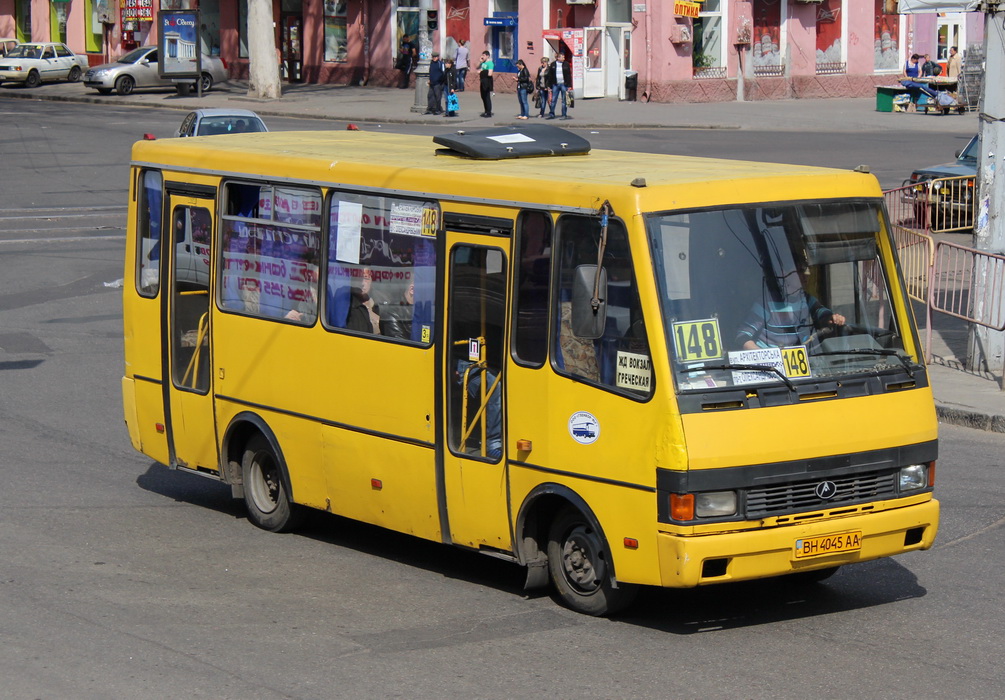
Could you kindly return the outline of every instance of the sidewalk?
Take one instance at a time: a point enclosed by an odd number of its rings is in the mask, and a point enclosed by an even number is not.
[[[126,97],[101,95],[78,84],[46,84],[34,90],[0,85],[0,98],[85,102],[113,106],[157,107],[184,110],[215,107],[249,108],[263,116],[292,117],[331,120],[334,128],[343,129],[350,123],[360,126],[383,124],[440,125],[453,129],[462,124],[470,128],[517,123],[512,116],[518,111],[515,94],[495,94],[493,119],[478,118],[482,105],[477,91],[460,92],[461,116],[449,119],[423,115],[425,101],[421,99],[419,112],[411,111],[416,101],[415,89],[314,85],[284,85],[283,97],[274,101],[247,97],[247,83],[234,81],[219,85],[200,99],[194,94],[183,97],[172,91],[141,92]],[[680,104],[624,102],[608,99],[578,100],[569,113],[573,120],[557,123],[569,129],[623,128],[730,129],[777,131],[825,131],[855,133],[865,131],[901,131],[908,123],[912,132],[949,131],[971,136],[978,127],[976,114],[950,115],[876,112],[874,98]],[[999,390],[999,380],[985,374],[966,371],[960,359],[966,354],[966,330],[958,321],[939,313],[933,320],[933,360],[928,369],[941,422],[1005,433],[1005,393]]]
[[[381,124],[473,125],[514,124],[518,108],[515,94],[498,93],[493,97],[494,118],[479,118],[482,108],[479,92],[471,90],[458,93],[461,106],[459,118],[424,116],[425,98],[419,100],[420,112],[411,111],[417,100],[414,89],[303,84],[284,84],[282,98],[274,100],[247,97],[247,82],[232,81],[217,85],[200,99],[194,93],[182,98],[172,90],[141,91],[125,97],[114,95],[104,96],[79,84],[45,84],[33,90],[7,85],[0,86],[0,97],[86,102],[114,106],[152,106],[185,110],[215,107],[249,108],[264,116],[282,116],[320,119],[361,124]],[[854,133],[864,131],[903,131],[908,125],[913,133],[953,131],[970,136],[978,129],[977,114],[949,115],[875,112],[875,98],[856,98],[675,104],[620,101],[612,98],[578,99],[569,113],[573,120],[562,124],[568,128],[634,128],[735,129],[781,131],[825,131]]]

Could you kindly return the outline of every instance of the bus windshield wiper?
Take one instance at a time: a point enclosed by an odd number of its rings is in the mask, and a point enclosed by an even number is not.
[[[791,391],[796,392],[796,387],[784,373],[775,366],[768,365],[742,364],[723,363],[712,365],[705,364],[701,366],[689,367],[682,368],[683,373],[688,373],[707,370],[742,370],[774,373],[782,380]]]
[[[915,376],[915,370],[917,366],[912,366],[906,357],[899,354],[895,350],[888,347],[853,347],[842,351],[824,351],[821,353],[811,353],[809,357],[814,358],[824,355],[877,355],[896,358],[907,372],[913,377]]]

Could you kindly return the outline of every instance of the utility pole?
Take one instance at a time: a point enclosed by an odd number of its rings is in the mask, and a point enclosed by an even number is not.
[[[410,111],[414,113],[425,113],[427,106],[429,66],[432,48],[428,27],[428,12],[431,7],[432,0],[420,0],[418,42],[419,62],[415,71],[415,99]]]
[[[989,0],[982,5],[985,12],[984,50],[985,64],[983,90],[979,104],[979,132],[981,149],[978,159],[977,184],[977,198],[974,214],[974,248],[994,254],[1005,254],[1005,163],[1002,156],[1005,151],[1005,85],[1002,80],[1005,70],[1005,44],[1003,40],[1001,23],[1005,17],[1000,0]],[[970,337],[969,368],[973,370],[986,369],[1001,378],[1005,373],[1005,334],[973,323]],[[989,270],[974,270],[971,288],[971,303],[975,317],[989,316],[988,311],[1005,302],[1005,292]]]

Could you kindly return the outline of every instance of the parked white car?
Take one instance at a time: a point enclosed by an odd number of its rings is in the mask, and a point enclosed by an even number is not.
[[[177,86],[177,79],[161,78],[159,74],[158,46],[144,46],[129,52],[112,63],[100,65],[87,71],[83,78],[85,87],[95,89],[102,94],[110,94],[113,90],[120,95],[128,95],[138,88],[159,88]],[[228,80],[227,65],[217,56],[202,56],[201,67],[202,93],[208,92],[215,83]]]
[[[5,38],[0,38],[0,58],[6,56],[8,52],[12,49],[19,43],[16,39],[3,37]]]
[[[36,88],[43,82],[66,80],[70,82],[78,82],[89,64],[86,56],[75,54],[63,44],[50,42],[46,43],[24,43],[16,45],[0,61],[0,82],[20,82],[29,88]]]

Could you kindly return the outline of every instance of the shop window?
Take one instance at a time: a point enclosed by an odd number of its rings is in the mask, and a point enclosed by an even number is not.
[[[324,0],[324,23],[325,50],[324,60],[328,62],[346,62],[348,55],[347,26],[347,10],[348,0]]]

